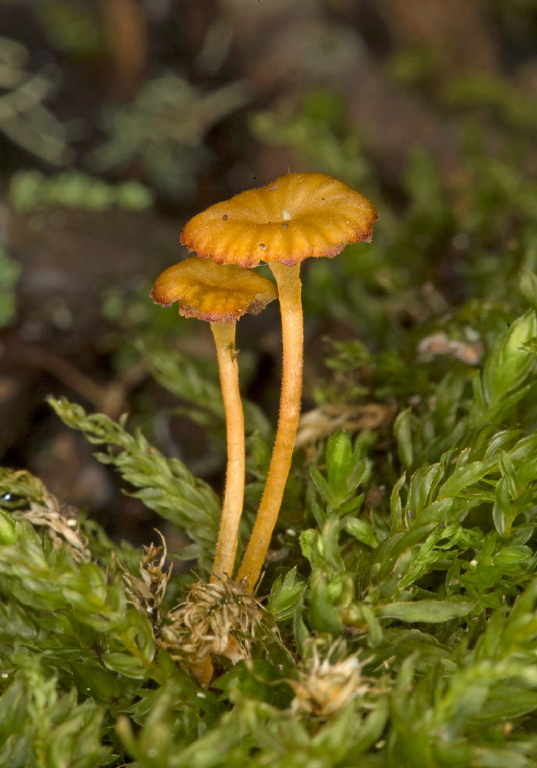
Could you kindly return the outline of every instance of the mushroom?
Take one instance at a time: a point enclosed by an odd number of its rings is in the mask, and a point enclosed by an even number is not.
[[[228,457],[222,515],[211,579],[212,583],[232,577],[237,544],[238,530],[243,504],[245,472],[244,418],[239,387],[237,352],[235,348],[236,321],[246,313],[259,314],[277,295],[277,289],[271,281],[254,272],[235,266],[219,266],[213,262],[190,258],[168,268],[159,275],[150,294],[157,303],[166,306],[178,301],[180,314],[186,317],[195,317],[209,322],[215,340],[226,421]]]
[[[261,260],[268,262],[278,285],[282,324],[283,366],[279,421],[268,477],[252,534],[238,576],[247,591],[252,592],[260,574],[280,508],[291,463],[299,416],[302,386],[303,322],[301,299],[300,262],[308,257],[334,257],[349,243],[371,240],[373,224],[377,218],[377,212],[367,199],[338,180],[320,173],[290,173],[261,188],[244,191],[227,201],[216,204],[189,220],[181,235],[181,242],[190,250],[219,264],[235,264],[245,267],[255,267]]]

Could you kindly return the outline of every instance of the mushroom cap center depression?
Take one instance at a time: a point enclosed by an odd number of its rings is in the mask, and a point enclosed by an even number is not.
[[[181,240],[185,246],[203,258],[209,258],[220,264],[238,264],[245,267],[256,266],[260,261],[271,262],[277,261],[290,267],[309,257],[336,256],[348,243],[371,239],[371,227],[377,217],[376,211],[367,199],[338,180],[320,173],[293,173],[279,178],[264,187],[239,193],[229,200],[215,204],[189,221],[182,232]]]

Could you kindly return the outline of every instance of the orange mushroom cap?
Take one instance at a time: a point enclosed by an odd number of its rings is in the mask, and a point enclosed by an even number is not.
[[[277,288],[271,281],[252,271],[229,265],[219,266],[211,261],[203,261],[197,258],[190,258],[168,268],[161,273],[155,282],[150,295],[158,303],[166,307],[178,300],[180,314],[186,317],[194,317],[211,322],[234,322],[246,313],[257,314],[263,310],[268,303],[277,297]]]
[[[219,264],[237,264],[244,267],[255,267],[260,260],[292,266],[308,257],[334,257],[349,243],[371,240],[373,224],[378,217],[376,210],[367,199],[340,181],[320,173],[292,173],[281,177],[263,187],[242,192],[228,200],[213,205],[187,222],[181,235],[181,242],[190,250]]]

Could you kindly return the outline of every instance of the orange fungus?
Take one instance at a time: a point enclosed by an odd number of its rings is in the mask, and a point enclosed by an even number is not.
[[[168,268],[161,273],[155,282],[151,294],[152,298],[161,305],[169,305],[177,301],[179,305],[179,314],[188,317],[194,317],[211,322],[234,322],[246,313],[257,314],[262,311],[269,302],[277,297],[277,288],[271,281],[252,271],[229,265],[220,266],[210,261],[190,258]]]
[[[181,241],[189,250],[194,251],[202,258],[209,258],[219,264],[236,264],[245,267],[255,267],[260,261],[280,263],[290,267],[309,257],[334,257],[349,243],[371,240],[373,224],[378,217],[375,209],[367,199],[340,181],[321,173],[290,173],[261,188],[243,191],[226,201],[215,204],[191,219],[186,225],[181,235]]]

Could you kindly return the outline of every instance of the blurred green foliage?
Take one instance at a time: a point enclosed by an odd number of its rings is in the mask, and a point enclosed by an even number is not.
[[[99,14],[98,6],[86,3],[81,0],[45,0],[36,7],[38,21],[43,27],[51,43],[56,47],[77,58],[102,57],[107,51],[107,43]]]
[[[461,110],[470,107],[477,109],[489,109],[492,116],[509,128],[526,134],[531,137],[537,127],[536,106],[537,98],[532,94],[524,93],[520,88],[514,87],[511,81],[486,74],[480,74],[453,80],[446,87],[441,95],[442,99],[447,107]]]
[[[61,88],[62,75],[59,69],[51,65],[34,74],[29,67],[30,53],[21,43],[0,37],[0,87],[4,92],[0,96],[0,130],[15,144],[51,166],[68,166],[71,170],[47,180],[38,170],[20,172],[12,180],[11,198],[19,211],[30,212],[33,206],[62,205],[100,210],[114,204],[137,210],[150,205],[155,192],[171,197],[182,197],[194,190],[197,175],[211,164],[213,156],[205,141],[206,135],[213,126],[252,99],[247,83],[235,82],[211,89],[196,87],[185,78],[171,72],[165,72],[143,83],[138,93],[129,103],[120,105],[105,100],[98,110],[96,119],[90,114],[65,125],[44,103]],[[37,16],[52,44],[75,59],[106,59],[108,55],[103,19],[97,9],[77,0],[47,0],[37,6]],[[144,182],[128,181],[114,187],[77,169],[77,165],[95,173],[138,179]],[[74,144],[80,138],[86,139],[87,145],[75,155]]]
[[[368,166],[363,154],[361,132],[349,116],[345,94],[329,89],[316,89],[305,94],[296,108],[288,105],[277,112],[273,111],[258,112],[253,116],[251,124],[254,134],[267,143],[279,145],[287,145],[305,162],[323,170],[353,186],[363,189],[364,181],[371,182]]]
[[[137,181],[129,181],[114,185],[75,170],[66,171],[48,178],[37,170],[17,172],[10,180],[9,199],[16,211],[26,213],[46,208],[63,207],[103,211],[115,206],[128,210],[143,210],[149,208],[154,200],[154,195],[150,189]]]
[[[91,165],[95,170],[107,172],[121,170],[127,167],[138,167],[146,181],[161,191],[171,195],[181,196],[193,190],[196,176],[209,160],[210,154],[204,143],[205,134],[216,122],[248,101],[249,97],[245,84],[233,83],[207,93],[193,87],[187,80],[169,73],[147,82],[135,100],[127,107],[106,109],[103,122],[108,138],[91,156]]]
[[[21,270],[19,262],[12,258],[5,249],[0,247],[0,328],[13,323],[17,315],[17,307],[15,289],[20,276]]]
[[[12,141],[42,160],[55,166],[59,166],[73,160],[65,127],[43,103],[54,93],[58,73],[51,67],[45,67],[35,75],[27,69],[29,54],[27,50],[22,44],[0,36],[0,88],[4,91],[0,96],[0,131]]]

